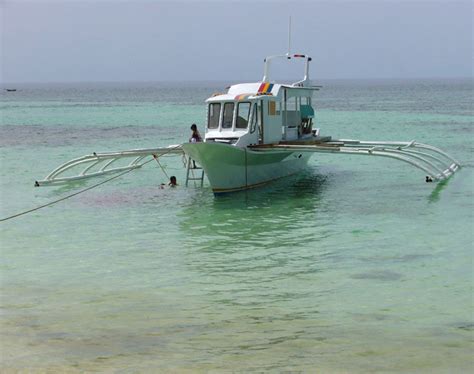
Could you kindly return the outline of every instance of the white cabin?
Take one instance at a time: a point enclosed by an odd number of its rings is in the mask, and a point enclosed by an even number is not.
[[[268,67],[271,57],[265,59],[265,75],[262,82],[237,84],[230,87],[226,94],[216,94],[206,100],[207,105],[207,120],[205,138],[205,142],[219,142],[233,144],[239,147],[261,144],[276,144],[282,141],[291,141],[311,137],[313,133],[314,109],[312,103],[312,95],[319,87],[311,86],[307,73],[307,67],[312,58],[302,55],[294,55],[294,57],[304,57],[306,61],[306,71],[305,78],[301,81],[291,85],[279,84],[268,81]]]

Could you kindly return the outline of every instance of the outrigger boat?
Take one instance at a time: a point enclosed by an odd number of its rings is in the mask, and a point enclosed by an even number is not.
[[[426,182],[446,180],[460,168],[460,163],[438,148],[413,141],[405,142],[362,141],[347,139],[333,139],[329,136],[321,136],[319,129],[313,128],[314,113],[313,93],[321,88],[312,84],[308,74],[311,57],[304,54],[286,54],[267,57],[264,61],[264,75],[261,82],[231,85],[226,93],[216,94],[207,99],[207,122],[204,142],[186,143],[163,148],[130,150],[120,152],[94,153],[65,163],[49,174],[44,180],[36,181],[35,186],[65,183],[76,180],[139,168],[145,164],[150,156],[157,158],[170,154],[183,154],[187,159],[186,186],[191,179],[204,180],[204,172],[215,194],[244,190],[262,185],[283,177],[295,174],[306,166],[313,153],[330,153],[387,157],[407,163],[424,171]],[[305,60],[303,80],[290,84],[279,84],[270,79],[270,62],[277,58]],[[192,159],[201,166],[202,175],[194,179],[191,164]],[[65,176],[71,169],[86,166],[78,175]],[[113,163],[120,159],[131,159],[127,165],[119,166]]]

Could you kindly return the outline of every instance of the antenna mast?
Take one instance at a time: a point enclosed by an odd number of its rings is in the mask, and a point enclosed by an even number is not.
[[[293,58],[305,58],[305,74],[303,80],[300,81],[293,84],[293,86],[305,87],[310,85],[309,72],[309,63],[312,59],[308,55],[302,54],[297,54],[291,55],[291,16],[289,16],[288,33],[288,52],[283,55],[277,55],[267,56],[264,60],[264,74],[262,82],[270,82],[269,69],[270,71],[270,61],[276,58],[285,58],[285,57],[289,60]]]
[[[288,33],[288,49],[287,56],[288,58],[291,54],[291,16],[289,16]]]

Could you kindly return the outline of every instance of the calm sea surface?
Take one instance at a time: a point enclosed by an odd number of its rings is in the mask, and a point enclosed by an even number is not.
[[[424,183],[424,172],[393,160],[335,155],[314,155],[306,171],[259,189],[215,198],[206,182],[204,188],[184,186],[185,171],[180,157],[167,157],[163,162],[168,174],[175,174],[182,185],[175,189],[158,189],[166,179],[156,162],[64,202],[0,224],[1,265],[1,371],[78,372],[108,371],[131,372],[287,372],[360,373],[375,372],[424,373],[471,372],[473,367],[473,233],[474,229],[473,80],[422,80],[418,81],[328,81],[316,96],[317,126],[325,136],[370,140],[415,140],[444,148],[465,166],[445,184]],[[225,87],[227,83],[185,84],[181,83],[40,85],[16,85],[17,91],[0,93],[0,218],[52,201],[97,182],[91,180],[73,186],[34,188],[32,184],[64,161],[93,152],[164,146],[187,141],[193,121],[204,131],[205,98]]]

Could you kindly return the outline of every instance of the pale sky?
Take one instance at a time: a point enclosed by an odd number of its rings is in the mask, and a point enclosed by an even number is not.
[[[472,30],[473,2],[441,1],[237,1],[91,1],[46,1],[0,0],[1,52],[1,82],[133,81],[194,81],[211,80],[256,81],[262,78],[264,56],[287,52],[288,16],[292,16],[292,53],[306,53],[313,57],[311,77],[315,79],[352,78],[411,78],[472,77],[473,49]],[[302,69],[288,70],[285,63],[277,72],[288,78],[299,77]]]

